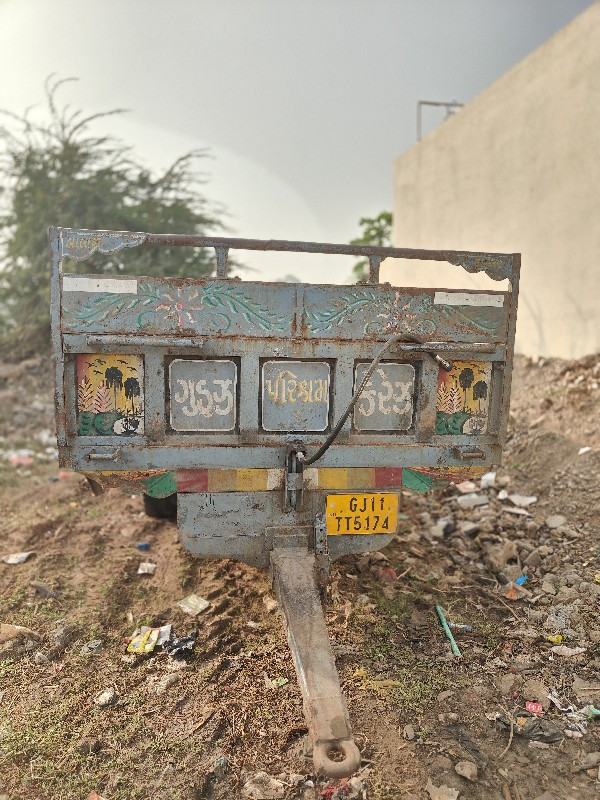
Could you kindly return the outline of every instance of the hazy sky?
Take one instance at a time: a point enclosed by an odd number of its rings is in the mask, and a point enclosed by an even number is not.
[[[50,73],[81,78],[62,92],[63,100],[92,113],[121,106],[131,110],[126,119],[102,123],[100,130],[115,133],[131,144],[149,165],[162,166],[192,147],[209,146],[214,158],[206,164],[210,179],[206,194],[228,207],[232,235],[345,242],[358,234],[358,218],[392,208],[392,165],[395,158],[415,144],[416,106],[418,99],[469,101],[592,3],[583,0],[173,0],[0,0],[0,106],[19,112],[43,100],[42,83]],[[350,273],[352,260],[319,261],[319,257],[283,258],[281,254],[246,254],[245,263],[265,266],[264,276],[272,279],[293,271],[305,280],[342,280]],[[442,122],[443,111],[424,110],[424,131]],[[324,279],[323,265],[334,265]]]

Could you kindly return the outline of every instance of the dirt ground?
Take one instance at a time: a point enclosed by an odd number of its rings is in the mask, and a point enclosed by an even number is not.
[[[400,533],[386,551],[366,557],[348,557],[332,566],[327,621],[357,743],[363,755],[362,768],[352,783],[326,781],[313,774],[298,686],[279,614],[272,606],[267,574],[231,561],[203,562],[190,558],[178,543],[175,524],[145,517],[140,499],[112,490],[96,498],[79,475],[60,472],[53,453],[51,383],[47,364],[36,362],[0,367],[0,555],[35,550],[23,564],[0,563],[0,622],[31,630],[13,639],[1,627],[0,640],[0,799],[85,800],[93,790],[108,800],[189,800],[258,797],[400,800],[592,800],[600,797],[600,717],[594,719],[594,706],[600,706],[600,539],[597,520],[600,496],[600,360],[531,362],[519,357],[515,370],[509,441],[493,486],[474,490],[483,503],[471,509],[455,486],[420,497],[404,493]],[[194,654],[181,662],[160,651],[142,656],[127,653],[127,640],[137,626],[168,624],[178,636],[197,632]],[[452,629],[462,655],[454,656],[434,610],[439,603],[451,622],[469,627]],[[210,607],[193,619],[175,604],[192,592],[210,601]],[[158,564],[153,576],[136,574],[142,560]],[[504,584],[526,575],[515,600]],[[539,716],[524,713],[527,700],[543,705]],[[260,771],[265,792],[252,792],[252,779]],[[103,707],[95,701],[103,690],[111,690],[111,703]],[[100,641],[87,655],[84,645]],[[519,496],[537,496],[530,505]]]

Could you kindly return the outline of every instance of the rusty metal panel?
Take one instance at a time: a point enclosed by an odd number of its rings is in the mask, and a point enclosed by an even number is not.
[[[383,362],[375,371],[372,377],[368,380],[359,400],[354,409],[354,428],[359,431],[408,431],[412,424],[413,417],[415,379],[415,367],[410,364]],[[368,368],[368,363],[359,363],[355,369],[355,390],[360,386]]]
[[[262,364],[261,421],[262,427],[265,431],[292,432],[321,432],[328,429],[330,421],[330,377],[331,369],[329,363],[322,361],[269,360]]]
[[[169,425],[174,431],[203,432],[230,432],[236,429],[238,386],[236,362],[232,360],[212,359],[175,359],[169,363]]]

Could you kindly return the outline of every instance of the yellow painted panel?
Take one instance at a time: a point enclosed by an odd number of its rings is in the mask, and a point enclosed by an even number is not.
[[[343,489],[347,487],[347,479],[348,468],[319,468],[318,477],[319,484],[319,489]]]

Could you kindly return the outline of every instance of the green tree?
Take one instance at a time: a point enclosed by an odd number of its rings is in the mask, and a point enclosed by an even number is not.
[[[380,213],[377,217],[364,217],[359,220],[359,225],[362,230],[361,235],[349,243],[354,245],[391,246],[392,222],[392,213],[385,211]],[[361,259],[354,265],[352,273],[352,281],[358,281],[366,280],[369,275],[369,263],[368,259]]]
[[[63,85],[73,79],[57,80],[50,78],[45,83],[48,122],[33,122],[29,110],[22,115],[0,110],[5,122],[0,134],[0,352],[16,359],[49,348],[49,288],[47,228],[51,225],[81,228],[213,235],[223,227],[216,215],[220,212],[206,201],[199,188],[205,180],[197,172],[198,160],[207,156],[205,151],[192,151],[180,157],[164,171],[156,176],[137,161],[130,148],[112,136],[95,135],[91,130],[93,122],[124,112],[120,109],[92,115],[57,104],[57,94]],[[212,251],[200,248],[166,248],[160,247],[123,251],[108,257],[97,254],[82,262],[66,262],[65,267],[81,273],[107,273],[174,276],[210,274],[215,263]]]

